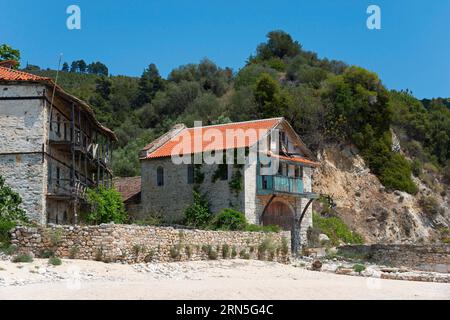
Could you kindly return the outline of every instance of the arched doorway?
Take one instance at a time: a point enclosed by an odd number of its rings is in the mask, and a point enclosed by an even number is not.
[[[280,226],[284,230],[291,231],[294,219],[294,212],[289,205],[282,201],[276,201],[271,202],[265,210],[264,214],[262,218],[262,225],[276,225]]]

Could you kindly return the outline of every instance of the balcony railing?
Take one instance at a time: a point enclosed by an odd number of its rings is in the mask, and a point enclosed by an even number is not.
[[[285,193],[300,194],[304,193],[303,190],[303,180],[299,178],[275,175],[258,175],[257,178],[258,193],[260,194],[275,193],[273,192]]]

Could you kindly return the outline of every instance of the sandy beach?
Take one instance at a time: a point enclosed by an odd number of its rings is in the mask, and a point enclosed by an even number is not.
[[[450,299],[450,284],[395,280],[339,275],[323,272],[310,271],[303,268],[271,262],[248,260],[230,260],[183,262],[156,264],[127,265],[114,263],[108,264],[100,262],[79,260],[64,260],[61,266],[49,266],[46,259],[36,259],[31,263],[13,263],[9,261],[0,261],[0,299],[177,299]]]

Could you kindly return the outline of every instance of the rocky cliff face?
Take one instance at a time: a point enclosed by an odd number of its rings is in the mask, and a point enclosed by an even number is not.
[[[420,243],[439,242],[442,238],[442,230],[450,226],[450,213],[449,186],[441,184],[436,178],[435,183],[440,185],[432,189],[416,178],[415,179],[420,191],[414,196],[404,192],[396,191],[387,191],[381,184],[376,176],[372,174],[357,150],[353,146],[329,145],[319,152],[318,158],[321,162],[321,166],[315,170],[313,190],[318,193],[328,194],[332,197],[336,205],[336,213],[355,231],[363,235],[367,243]],[[436,201],[433,213],[424,209],[422,199],[432,196]],[[439,192],[435,190],[444,190]]]

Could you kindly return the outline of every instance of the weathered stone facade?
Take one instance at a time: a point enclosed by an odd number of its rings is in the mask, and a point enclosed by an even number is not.
[[[99,260],[107,262],[117,262],[134,263],[146,261],[160,262],[231,258],[258,259],[272,260],[285,263],[290,260],[290,232],[272,233],[228,231],[216,231],[181,229],[175,229],[171,227],[162,227],[127,225],[102,224],[97,226],[54,226],[43,228],[18,227],[12,231],[12,244],[17,245],[19,252],[30,252],[37,256],[42,256],[47,251],[54,252],[55,256],[91,260]]]
[[[45,167],[42,152],[45,139],[45,129],[44,124],[46,120],[45,104],[43,100],[28,99],[30,100],[0,100],[0,173],[5,179],[7,184],[23,198],[22,208],[26,211],[30,218],[40,223],[45,223],[45,209],[44,182],[46,178]],[[45,89],[43,85],[12,86],[6,85],[0,85],[0,99],[15,96],[43,96]]]
[[[365,259],[378,263],[398,267],[404,266],[413,268],[417,270],[440,272],[450,273],[450,245],[446,244],[417,245],[401,244],[376,244],[372,245],[351,245],[343,246],[338,248],[338,253],[343,255]]]

